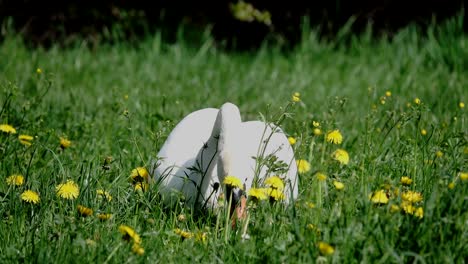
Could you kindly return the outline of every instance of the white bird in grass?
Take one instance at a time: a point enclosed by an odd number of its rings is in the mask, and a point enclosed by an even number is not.
[[[151,170],[153,177],[159,185],[159,190],[166,204],[170,204],[178,200],[182,194],[189,205],[205,209],[217,209],[218,199],[223,192],[222,184],[226,176],[235,176],[243,182],[245,193],[251,188],[257,178],[258,184],[263,183],[266,177],[277,174],[282,171],[273,171],[268,166],[259,166],[258,159],[270,159],[283,167],[282,176],[286,186],[284,193],[287,202],[297,197],[298,190],[297,167],[293,150],[287,138],[280,128],[273,125],[258,121],[242,122],[238,107],[231,103],[224,103],[220,109],[209,108],[196,111],[190,114],[177,124],[160,150]],[[243,196],[243,191],[237,188],[232,191],[232,204],[238,204]]]

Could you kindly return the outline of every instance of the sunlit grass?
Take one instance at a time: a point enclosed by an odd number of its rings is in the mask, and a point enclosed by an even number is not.
[[[316,261],[355,262],[461,262],[467,258],[467,162],[468,154],[465,105],[468,82],[466,68],[466,36],[458,33],[453,21],[424,38],[413,28],[405,29],[392,39],[371,41],[364,36],[353,37],[348,44],[319,42],[313,32],[306,34],[302,43],[295,51],[285,54],[266,47],[257,53],[231,54],[223,52],[207,43],[199,49],[180,43],[171,45],[162,43],[158,36],[150,37],[137,47],[120,44],[89,50],[85,44],[69,49],[29,50],[15,38],[7,38],[0,46],[0,78],[2,90],[0,97],[0,230],[0,262],[122,262],[167,261],[173,263],[194,261],[211,262],[312,263]],[[294,100],[282,125],[294,147],[300,170],[299,198],[290,208],[259,199],[249,204],[249,218],[229,231],[230,224],[223,214],[198,215],[178,203],[172,208],[163,208],[155,185],[148,179],[146,170],[174,125],[185,115],[200,108],[218,107],[228,100],[238,105],[245,120],[259,119],[261,114],[270,120],[286,110],[282,107]],[[62,187],[71,181],[79,187],[68,185],[67,193]]]

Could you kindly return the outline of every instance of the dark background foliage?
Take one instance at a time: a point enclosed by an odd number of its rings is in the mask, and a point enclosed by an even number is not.
[[[300,39],[302,27],[306,20],[309,27],[318,28],[321,36],[326,38],[333,37],[345,25],[349,25],[350,32],[358,34],[370,26],[374,35],[391,35],[399,29],[411,23],[419,26],[423,29],[432,23],[437,23],[449,17],[464,13],[464,0],[417,0],[409,1],[397,0],[311,1],[284,1],[248,0],[256,9],[268,11],[271,15],[272,24],[268,26],[259,22],[243,22],[233,16],[229,5],[238,2],[217,0],[195,1],[93,0],[77,0],[63,1],[45,0],[41,1],[31,0],[0,0],[0,20],[2,27],[2,37],[12,31],[20,33],[29,44],[48,46],[53,43],[67,44],[83,38],[95,43],[108,42],[119,40],[137,40],[147,34],[157,31],[162,32],[165,41],[176,41],[182,25],[184,38],[198,38],[208,27],[213,36],[228,47],[245,48],[257,47],[261,43],[267,40],[287,46],[294,45]]]

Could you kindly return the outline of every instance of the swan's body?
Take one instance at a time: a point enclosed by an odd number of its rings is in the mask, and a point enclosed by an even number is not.
[[[216,208],[219,195],[224,191],[221,185],[226,176],[234,176],[240,179],[244,183],[246,192],[252,187],[256,170],[260,171],[258,175],[258,182],[262,183],[265,178],[274,174],[267,175],[267,169],[264,165],[260,170],[255,159],[262,152],[262,158],[272,154],[289,166],[284,176],[286,187],[284,193],[287,201],[298,196],[297,169],[293,151],[285,135],[279,128],[275,128],[275,132],[264,122],[256,121],[242,122],[238,107],[230,103],[226,103],[219,110],[211,108],[193,112],[184,118],[172,131],[158,154],[158,161],[154,163],[153,174],[156,181],[160,183],[160,191],[166,203],[176,202],[177,194],[182,194],[191,205],[205,206],[209,208]],[[265,142],[271,134],[266,147]]]

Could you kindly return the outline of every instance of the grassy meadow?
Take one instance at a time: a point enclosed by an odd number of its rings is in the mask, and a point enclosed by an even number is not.
[[[0,45],[0,125],[0,147],[0,263],[32,262],[47,263],[185,263],[197,261],[208,263],[464,263],[468,257],[468,155],[466,113],[468,78],[468,37],[462,33],[463,18],[454,18],[444,24],[431,27],[426,33],[411,25],[390,38],[371,38],[369,32],[357,36],[343,30],[334,41],[319,40],[314,30],[304,30],[303,40],[294,50],[285,52],[276,47],[265,46],[255,52],[225,52],[208,35],[199,46],[182,39],[175,43],[165,43],[158,34],[146,38],[137,45],[121,43],[91,47],[84,42],[65,48],[28,48],[18,37],[8,36]],[[164,208],[158,196],[158,187],[150,183],[149,188],[136,188],[129,179],[136,168],[148,167],[171,130],[186,115],[201,108],[218,107],[229,100],[240,107],[243,120],[273,119],[286,111],[286,117],[281,124],[284,131],[295,140],[296,159],[310,162],[310,169],[300,173],[299,198],[290,206],[264,201],[249,204],[249,223],[241,222],[231,231],[224,212],[197,216],[181,202],[173,208]],[[327,140],[332,130],[339,130],[342,140],[335,133],[333,143]],[[300,93],[299,100],[291,100],[295,92]]]

